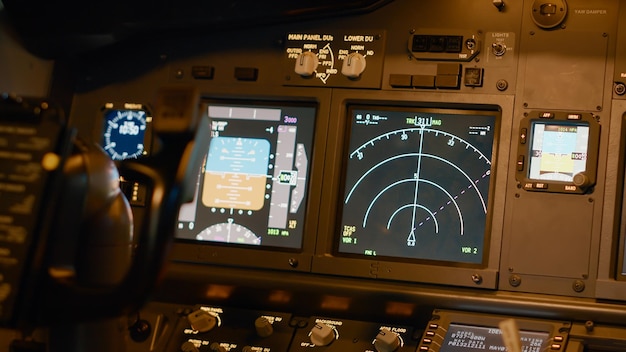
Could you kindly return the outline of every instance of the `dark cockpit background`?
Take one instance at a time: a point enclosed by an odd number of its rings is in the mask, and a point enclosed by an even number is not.
[[[203,108],[211,120],[211,147],[198,174],[195,200],[182,208],[172,235],[176,237],[162,282],[141,311],[119,333],[128,351],[292,351],[307,350],[448,351],[503,350],[498,323],[514,317],[528,351],[618,351],[626,349],[626,283],[624,214],[624,113],[626,109],[626,55],[624,51],[626,2],[614,0],[439,1],[413,0],[298,3],[237,1],[218,4],[190,1],[85,7],[71,3],[5,1],[0,42],[0,90],[50,98],[62,104],[80,135],[101,145],[113,159],[141,158],[159,147],[151,132],[157,89],[167,86],[193,87],[200,92]],[[134,213],[141,214],[143,185],[135,182],[127,194]],[[61,20],[63,14],[77,6],[80,17]],[[41,6],[35,16],[29,6]]]

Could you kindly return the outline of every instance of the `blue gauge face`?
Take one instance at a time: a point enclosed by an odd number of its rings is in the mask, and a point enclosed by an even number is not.
[[[151,121],[151,117],[149,117],[145,110],[123,109],[106,110],[105,117],[105,122],[103,137],[103,149],[110,155],[113,160],[122,160],[132,158],[137,158],[147,154],[146,144],[145,142],[148,125]]]

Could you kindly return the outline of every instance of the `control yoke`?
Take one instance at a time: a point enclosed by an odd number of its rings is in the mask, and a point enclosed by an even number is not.
[[[125,314],[138,309],[158,282],[172,239],[179,206],[194,199],[194,180],[209,142],[209,123],[207,114],[200,109],[200,95],[192,88],[175,86],[160,89],[155,105],[154,130],[157,145],[151,156],[139,159],[125,160],[115,165],[99,146],[86,144],[76,137],[76,131],[68,127],[61,110],[45,100],[3,95],[0,100],[0,150],[4,156],[0,172],[0,243],[0,326],[24,328],[76,322]],[[145,189],[145,206],[135,220],[120,187],[120,179]],[[133,223],[141,225],[133,231]],[[133,232],[139,235],[133,240]]]

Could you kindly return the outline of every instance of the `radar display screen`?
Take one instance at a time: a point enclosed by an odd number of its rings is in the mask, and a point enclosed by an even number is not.
[[[450,323],[444,340],[439,352],[457,352],[480,351],[506,351],[501,330],[495,327],[487,327]],[[519,330],[522,352],[537,352],[546,351],[551,333],[542,331],[531,331]]]
[[[270,247],[296,250],[302,247],[305,211],[309,179],[309,174],[316,110],[314,106],[302,105],[285,105],[226,103],[217,102],[207,104],[211,127],[212,137],[203,167],[199,171],[196,194],[192,203],[184,204],[179,213],[176,235],[178,239],[242,246]]]
[[[589,141],[589,128],[588,124],[579,124],[549,123],[542,121],[533,121],[532,126],[532,134],[529,173],[528,178],[532,180],[544,180],[566,182],[573,182],[574,175],[586,171],[586,167]]]
[[[348,111],[351,122],[345,168],[345,182],[337,253],[351,256],[379,256],[397,260],[442,261],[463,264],[482,264],[488,235],[488,205],[492,180],[491,173],[497,123],[499,112],[451,109],[410,108],[370,106],[351,106]]]

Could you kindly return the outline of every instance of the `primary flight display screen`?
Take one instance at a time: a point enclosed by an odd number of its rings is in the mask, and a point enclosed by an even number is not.
[[[194,201],[181,207],[176,235],[180,239],[244,246],[271,247],[289,249],[301,249],[302,243],[306,202],[307,197],[316,108],[310,105],[270,104],[249,104],[214,102],[207,105],[211,126],[212,137],[204,164],[199,172]]]
[[[441,261],[482,265],[488,231],[488,209],[493,167],[492,163],[499,112],[451,109],[410,108],[371,106],[351,106],[349,110],[350,128],[345,167],[345,180],[337,252],[353,256],[379,256],[402,260]]]
[[[589,128],[588,124],[569,124],[540,121],[533,121],[529,172],[528,178],[534,180],[542,180],[568,182],[573,182],[574,175],[586,171],[587,158],[589,141]]]

